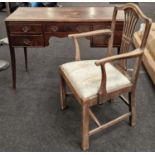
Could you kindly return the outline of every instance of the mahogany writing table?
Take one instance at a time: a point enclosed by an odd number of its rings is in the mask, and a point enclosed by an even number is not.
[[[38,8],[20,7],[13,13],[5,19],[5,20],[9,42],[10,52],[11,58],[12,72],[13,88],[16,88],[16,66],[15,47],[24,47],[25,58],[26,70],[27,68],[27,47],[44,47],[48,46],[49,42],[49,38],[53,36],[56,37],[66,37],[69,35],[67,34],[82,32],[90,31],[100,29],[111,28],[111,23],[113,12],[114,7],[73,7],[51,8]],[[116,26],[114,41],[114,47],[120,47],[122,33],[123,25],[123,19],[124,15],[122,11],[118,15]],[[91,47],[107,47],[107,39],[103,40],[102,36],[94,36],[89,38]]]

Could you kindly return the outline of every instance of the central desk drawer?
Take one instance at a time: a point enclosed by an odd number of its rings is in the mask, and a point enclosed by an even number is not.
[[[15,46],[33,46],[31,47],[36,46],[42,46],[40,47],[44,46],[44,40],[42,35],[27,36],[22,36],[12,35],[11,37],[10,35],[10,40],[12,45]]]
[[[42,25],[40,24],[10,24],[9,27],[10,33],[13,34],[41,34],[42,32]]]
[[[57,23],[53,23],[51,24],[46,24],[45,27],[45,32],[50,33],[66,33],[66,32],[70,33],[83,32],[90,31],[90,26],[87,24],[88,25],[76,23],[67,23],[61,24]]]

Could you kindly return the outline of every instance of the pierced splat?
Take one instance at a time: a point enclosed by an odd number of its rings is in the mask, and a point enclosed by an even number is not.
[[[122,42],[120,52],[121,53],[127,52],[130,44],[132,40],[133,35],[135,27],[139,18],[136,13],[133,9],[128,9],[130,8],[124,10],[125,18],[123,32],[122,38]]]
[[[129,8],[128,8],[124,10],[124,15],[125,17],[124,24],[122,37],[122,41],[120,49],[120,52],[118,53],[124,53],[129,51],[129,47],[132,40],[133,35],[134,33],[135,27],[139,18],[137,14],[133,9]],[[126,68],[126,61],[124,60],[122,60],[118,63],[124,68]]]

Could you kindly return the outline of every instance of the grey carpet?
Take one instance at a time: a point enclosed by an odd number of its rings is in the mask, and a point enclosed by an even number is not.
[[[25,73],[23,51],[20,47],[16,52],[17,60],[17,89],[15,92],[12,88],[11,71],[10,67],[7,71],[0,72],[0,151],[82,151],[80,147],[80,124],[80,107],[73,97],[68,98],[68,103],[69,107],[64,112],[60,111],[58,86],[59,86],[58,66],[65,62],[72,61],[74,55],[73,42],[67,38],[62,39],[56,38],[50,40],[50,47],[35,49],[36,48],[28,49],[29,67],[29,71]],[[143,68],[142,68],[137,87],[137,124],[135,128],[130,127],[127,121],[118,124],[90,138],[90,147],[89,151],[155,151],[155,89],[150,79]],[[97,106],[92,108],[103,123],[127,111],[127,109],[120,99],[116,99],[114,104],[108,103],[102,106]],[[82,39],[81,44],[82,57],[85,59],[97,58],[101,58],[105,50],[96,48],[90,49],[88,40]],[[147,15],[154,19],[155,19],[155,3],[140,3],[140,6]],[[8,46],[0,47],[0,59],[4,59],[10,61],[9,51]],[[0,13],[0,37],[6,37],[5,27],[3,21],[6,15],[5,13]],[[69,3],[61,3],[65,6],[76,5],[101,5],[96,3],[83,4]],[[91,127],[94,127],[93,123],[91,123]],[[102,3],[102,5],[108,5],[103,3]]]

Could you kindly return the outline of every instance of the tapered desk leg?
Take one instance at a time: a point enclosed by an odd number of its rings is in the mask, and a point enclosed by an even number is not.
[[[13,89],[16,89],[16,62],[15,51],[14,47],[10,46],[9,45],[10,49],[11,62],[12,74],[12,79],[13,85]]]
[[[28,70],[28,64],[27,53],[27,49],[28,48],[24,47],[24,53],[25,61],[25,65],[26,73]]]
[[[120,47],[121,46],[117,47],[117,54],[120,54]]]

